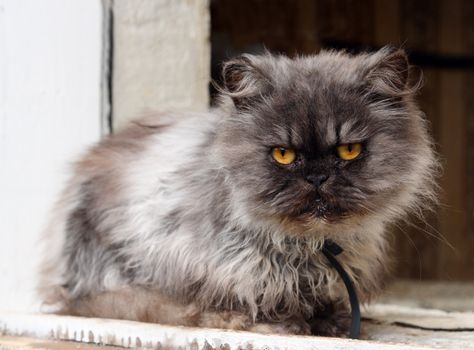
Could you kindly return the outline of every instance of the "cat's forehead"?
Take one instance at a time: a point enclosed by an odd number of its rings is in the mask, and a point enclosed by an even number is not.
[[[380,98],[375,94],[371,95],[372,88],[384,94],[392,90],[380,90],[385,80],[380,81],[379,75],[387,73],[386,65],[379,65],[385,52],[355,56],[334,52],[324,52],[318,55],[292,59],[285,57],[266,56],[258,60],[258,71],[265,73],[261,75],[257,74],[252,89],[261,88],[261,92],[254,100],[259,106],[250,107],[251,114],[255,114],[264,139],[272,139],[268,143],[290,144],[297,147],[326,148],[342,143],[361,142],[378,133],[399,133],[404,126],[396,122],[396,118],[387,118],[383,115],[393,115],[393,104],[377,104],[374,99]]]
[[[272,77],[275,82],[282,80],[285,85],[285,79],[290,80],[295,79],[301,82],[307,81],[313,84],[318,83],[323,85],[333,82],[347,84],[357,84],[361,82],[366,75],[368,67],[372,64],[374,57],[367,55],[352,56],[339,52],[327,52],[323,51],[318,55],[288,59],[280,59],[272,68],[267,71],[274,77]]]
[[[292,84],[278,92],[268,101],[266,110],[267,130],[271,130],[273,137],[281,139],[282,143],[289,144],[296,147],[308,146],[321,148],[330,147],[342,142],[353,142],[360,141],[366,138],[370,128],[368,124],[369,113],[360,96],[355,93],[350,93],[336,84],[309,87],[305,84]]]

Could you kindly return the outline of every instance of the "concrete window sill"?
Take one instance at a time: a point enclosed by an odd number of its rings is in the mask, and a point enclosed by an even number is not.
[[[267,335],[245,332],[178,327],[117,320],[86,318],[40,314],[23,314],[0,311],[0,349],[118,349],[139,347],[148,349],[233,350],[240,349],[265,350],[348,349],[474,349],[474,284],[466,282],[438,282],[397,280],[389,287],[378,303],[363,309],[362,340],[353,340],[333,338]]]
[[[364,311],[363,332],[363,340],[355,340],[321,337],[265,335],[247,332],[177,327],[118,320],[86,318],[39,314],[25,314],[0,312],[0,348],[73,348],[88,348],[109,347],[162,349],[177,349],[208,350],[215,349],[230,350],[239,349],[270,350],[358,349],[474,349],[474,314],[470,312],[451,312],[385,304],[376,304]]]

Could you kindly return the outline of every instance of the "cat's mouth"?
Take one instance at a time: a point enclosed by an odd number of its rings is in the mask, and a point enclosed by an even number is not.
[[[287,198],[274,207],[278,208],[279,216],[284,219],[301,223],[308,223],[318,221],[329,223],[337,223],[354,216],[363,215],[366,211],[359,205],[355,199],[348,196],[342,197],[328,191],[324,191],[311,189],[302,195],[291,198]]]
[[[317,192],[313,192],[308,197],[303,200],[294,213],[298,217],[303,218],[320,219],[329,222],[335,222],[351,216],[355,213],[354,210],[343,203],[338,198]]]
[[[310,200],[303,201],[300,205],[291,212],[290,216],[297,218],[309,218],[313,219],[315,218],[324,220],[329,222],[334,221],[340,220],[346,217],[351,216],[351,211],[339,205],[332,200],[332,201],[326,199],[319,196],[315,196]]]

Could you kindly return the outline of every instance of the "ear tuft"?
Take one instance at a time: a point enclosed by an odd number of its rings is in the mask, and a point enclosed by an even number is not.
[[[223,87],[220,89],[221,93],[231,97],[237,107],[241,107],[249,103],[253,97],[257,96],[262,93],[265,79],[257,66],[258,56],[248,55],[243,55],[224,63],[222,73]]]
[[[227,92],[231,93],[235,93],[243,88],[243,83],[249,75],[253,74],[250,60],[246,56],[241,56],[241,57],[225,62],[223,67],[222,74],[224,87]]]
[[[408,86],[409,76],[409,67],[408,58],[406,53],[403,49],[383,48],[374,55],[381,55],[374,67],[369,72],[367,78],[372,89],[378,93],[394,96],[400,96],[405,94],[410,91]]]

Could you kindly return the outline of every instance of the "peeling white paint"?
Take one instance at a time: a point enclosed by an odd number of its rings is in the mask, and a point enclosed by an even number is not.
[[[264,350],[311,350],[324,349],[345,350],[349,349],[360,350],[425,350],[431,348],[406,345],[386,344],[375,341],[367,341],[320,337],[264,335],[254,333],[211,329],[176,327],[127,321],[104,319],[83,318],[66,316],[5,313],[0,313],[0,330],[3,334],[28,336],[40,338],[49,338],[118,346],[129,348],[139,347],[161,349],[210,349],[219,349],[232,350],[241,349]]]

